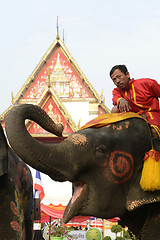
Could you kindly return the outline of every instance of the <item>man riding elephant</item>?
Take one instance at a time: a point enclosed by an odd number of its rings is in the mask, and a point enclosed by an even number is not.
[[[160,137],[160,111],[158,98],[160,97],[160,85],[154,80],[148,78],[144,78],[135,80],[134,79],[130,79],[130,75],[125,65],[117,65],[112,68],[110,72],[110,76],[116,86],[116,87],[113,91],[113,104],[114,106],[111,111],[112,113],[125,112],[133,112],[137,113],[147,119],[151,126],[151,132],[153,137]]]

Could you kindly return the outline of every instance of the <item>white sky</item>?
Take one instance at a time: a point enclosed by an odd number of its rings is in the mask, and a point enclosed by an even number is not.
[[[25,0],[8,0],[4,1],[0,0],[0,6],[1,10],[0,19],[0,51],[1,55],[0,66],[0,80],[1,84],[0,93],[0,115],[11,105],[11,92],[16,95],[49,47],[56,38],[56,24],[57,16],[59,16],[59,31],[61,39],[63,38],[63,28],[65,36],[65,44],[73,57],[90,82],[99,94],[104,90],[105,104],[110,108],[112,107],[111,94],[113,88],[113,84],[109,77],[109,72],[112,67],[117,64],[126,64],[131,75],[133,78],[149,77],[155,79],[160,83],[160,6],[160,0],[75,0]],[[53,194],[48,190],[48,195]]]

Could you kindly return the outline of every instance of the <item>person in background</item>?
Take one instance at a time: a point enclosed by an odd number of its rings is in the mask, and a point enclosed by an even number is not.
[[[135,80],[134,78],[130,78],[130,73],[125,65],[117,65],[112,68],[110,72],[110,76],[116,86],[112,93],[113,97],[112,99],[114,107],[112,108],[111,113],[128,112],[132,112],[137,113],[143,117],[147,119],[150,124],[151,128],[151,133],[153,137],[160,137],[160,111],[159,102],[158,98],[160,97],[160,86],[157,81],[149,78],[143,78]]]

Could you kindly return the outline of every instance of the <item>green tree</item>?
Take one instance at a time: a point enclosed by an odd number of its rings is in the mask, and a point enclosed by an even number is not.
[[[124,229],[123,230],[123,236],[125,240],[128,240],[135,239],[133,240],[138,239],[136,237],[132,232],[132,235],[130,235],[129,231]]]
[[[126,239],[120,236],[117,236],[115,240],[124,240]]]
[[[117,238],[117,233],[121,232],[122,230],[122,226],[120,225],[113,225],[111,228],[111,232],[115,233],[116,235]]]
[[[103,240],[111,240],[111,237],[110,236],[106,236],[101,239]]]
[[[131,239],[131,237],[128,231],[129,230],[123,230],[123,237],[127,240],[127,239]]]

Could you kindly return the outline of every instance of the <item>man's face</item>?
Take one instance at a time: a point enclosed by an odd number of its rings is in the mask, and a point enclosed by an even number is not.
[[[116,69],[111,76],[111,78],[116,86],[123,90],[129,89],[128,88],[128,84],[130,80],[130,75],[128,71],[126,74],[122,73],[119,69]]]

